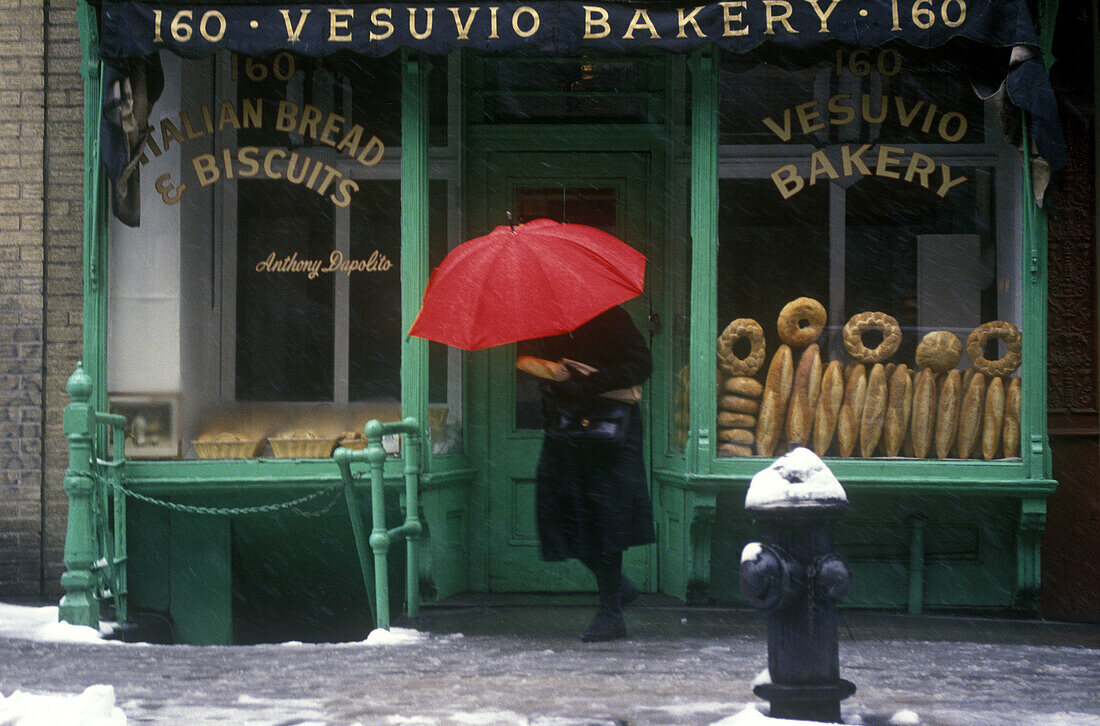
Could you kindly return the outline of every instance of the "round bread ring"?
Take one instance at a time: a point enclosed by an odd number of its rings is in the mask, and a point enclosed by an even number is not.
[[[1020,367],[1022,360],[1022,334],[1018,328],[1010,322],[997,320],[985,323],[974,329],[968,336],[966,346],[967,352],[975,368],[984,375],[1001,377],[1010,375]],[[992,339],[1000,339],[1005,341],[1007,351],[1004,357],[991,361],[985,359],[983,349],[986,343]]]
[[[896,352],[901,342],[901,330],[895,318],[882,312],[868,312],[854,314],[843,328],[843,340],[846,350],[854,360],[868,364],[882,363]],[[869,349],[863,344],[862,337],[863,333],[876,330],[882,333],[883,340],[875,349]]]
[[[800,297],[787,303],[781,310],[777,323],[778,334],[783,342],[793,347],[804,347],[816,341],[820,336],[827,322],[827,312],[823,305],[816,300],[808,297]]]
[[[740,318],[731,322],[719,337],[717,343],[717,361],[723,371],[732,376],[753,376],[763,364],[765,359],[765,343],[763,329],[756,321],[748,318]],[[744,358],[737,357],[733,352],[733,345],[743,337],[748,339],[751,346],[750,353]]]

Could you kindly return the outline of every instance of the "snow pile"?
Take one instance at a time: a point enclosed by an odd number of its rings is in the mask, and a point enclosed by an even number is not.
[[[756,474],[751,481],[745,500],[745,508],[758,510],[775,508],[808,507],[847,502],[845,491],[831,471],[818,456],[808,449],[800,447],[779,458],[768,467]]]
[[[388,631],[384,629],[379,628],[372,631],[363,643],[370,646],[385,645],[401,645],[414,644],[424,641],[425,635],[413,629],[399,628],[392,628]]]
[[[59,622],[59,608],[55,606],[34,607],[13,605],[0,603],[0,637],[18,638],[38,641],[96,643],[117,643],[118,641],[104,640],[103,635],[110,634],[112,627],[107,623],[101,624],[101,630]]]
[[[109,685],[92,685],[78,695],[62,694],[49,694],[37,695],[16,691],[6,698],[0,693],[0,724],[8,726],[124,726],[128,723],[125,714],[115,704],[115,689]]]

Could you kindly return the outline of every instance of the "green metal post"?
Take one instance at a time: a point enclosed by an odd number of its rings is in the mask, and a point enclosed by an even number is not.
[[[352,461],[362,461],[365,452],[348,450],[341,447],[336,449],[333,456],[341,472],[345,485],[344,492],[361,572],[372,618],[377,624],[377,605],[375,597],[374,577],[369,555],[368,539],[364,528],[359,496],[355,488],[350,466]]]
[[[692,256],[690,304],[692,323],[690,338],[690,399],[693,403],[690,409],[691,438],[687,452],[689,471],[709,473],[713,456],[713,431],[715,423],[714,344],[716,337],[716,301],[711,278],[717,264],[718,166],[718,57],[709,47],[691,57],[690,66],[693,77],[691,107],[691,197],[690,201]]]
[[[371,504],[372,508],[372,530],[369,540],[370,547],[374,554],[374,571],[376,602],[376,627],[388,630],[390,625],[387,555],[390,539],[387,533],[385,518],[384,483],[384,465],[386,454],[381,441],[384,429],[380,421],[372,420],[366,424],[366,433],[369,443],[365,453],[370,469]]]
[[[428,238],[429,234],[428,103],[427,78],[429,71],[429,60],[405,51],[403,56],[401,129],[402,133],[401,174],[401,251],[402,329],[407,331],[415,319],[428,277]],[[428,344],[426,340],[405,335],[403,339],[401,366],[401,394],[403,415],[415,417],[420,422],[428,422]]]
[[[93,392],[93,385],[80,364],[67,382],[67,391],[72,401],[66,408],[63,415],[63,429],[69,445],[69,466],[64,479],[64,487],[69,499],[68,515],[64,555],[66,570],[60,581],[66,593],[60,601],[59,620],[73,624],[98,628],[100,615],[99,604],[95,597],[96,577],[91,568],[99,558],[95,534],[94,505],[96,486],[92,470],[93,462],[94,408],[89,402]]]
[[[406,508],[406,519],[403,527],[407,550],[406,565],[406,607],[408,616],[413,619],[419,615],[419,536],[422,530],[419,520],[419,476],[422,453],[418,427],[414,419],[405,419],[404,423],[408,428],[403,448]]]

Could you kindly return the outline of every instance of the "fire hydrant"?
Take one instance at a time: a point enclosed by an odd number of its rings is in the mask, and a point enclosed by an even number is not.
[[[763,542],[751,542],[743,549],[740,568],[741,594],[755,607],[768,612],[768,665],[770,681],[756,684],[753,693],[771,703],[770,717],[825,722],[840,722],[840,702],[855,692],[854,684],[839,677],[837,606],[851,588],[851,572],[846,562],[833,552],[832,526],[849,507],[843,487],[821,459],[806,448],[797,448],[753,476],[744,504],[761,531]]]

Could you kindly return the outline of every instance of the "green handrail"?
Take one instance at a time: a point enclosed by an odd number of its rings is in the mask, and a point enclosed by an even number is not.
[[[373,419],[366,424],[365,431],[369,444],[365,450],[350,450],[339,446],[332,455],[340,470],[345,486],[345,496],[365,588],[376,628],[390,630],[388,572],[388,550],[394,541],[404,538],[406,542],[406,609],[409,617],[417,617],[419,610],[419,572],[418,541],[423,529],[419,519],[420,431],[417,419],[409,417],[399,422],[384,423]],[[386,453],[382,443],[383,435],[401,434],[404,468],[406,517],[402,524],[391,529],[386,526],[383,471]],[[366,462],[370,470],[372,529],[368,538],[365,531],[361,509],[351,464]],[[373,553],[373,569],[370,561]]]

